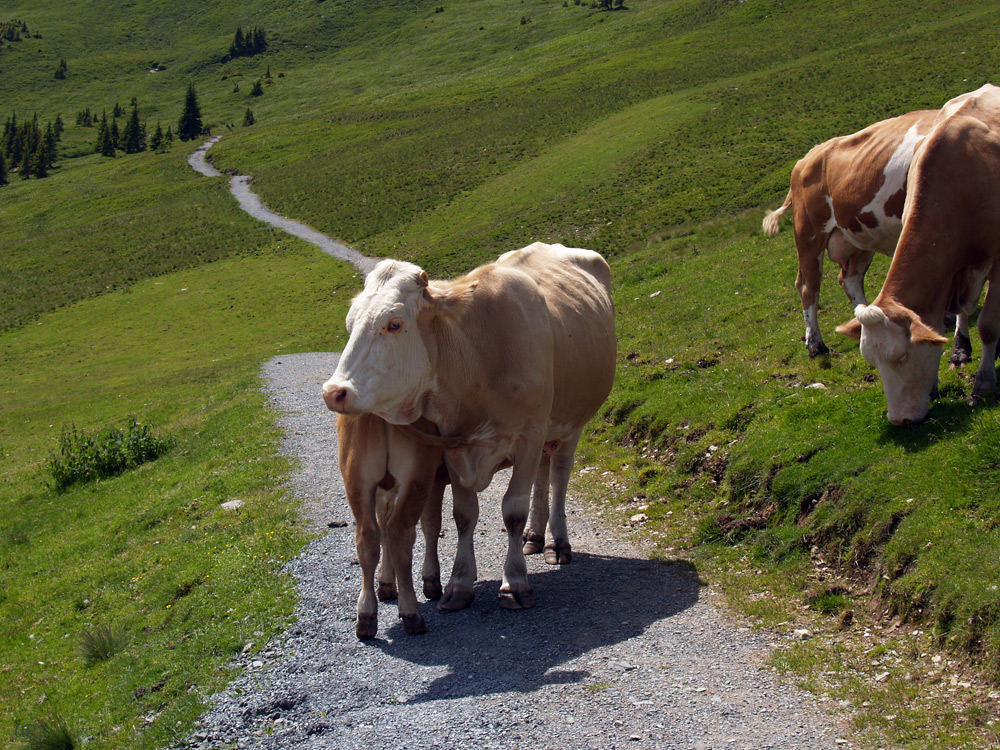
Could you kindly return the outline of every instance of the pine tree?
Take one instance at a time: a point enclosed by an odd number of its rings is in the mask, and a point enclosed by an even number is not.
[[[255,123],[255,119],[252,111],[249,107],[246,111],[243,123],[244,126],[250,126]]]
[[[61,59],[59,64],[55,72],[54,77],[61,80],[66,78],[67,66],[65,59]]]
[[[111,138],[113,144],[116,149],[121,148],[122,139],[120,130],[116,119],[112,119],[110,130]]]
[[[31,155],[26,149],[23,153],[19,167],[19,173],[23,181],[30,178],[32,169]]]
[[[64,130],[64,123],[61,117],[61,114],[57,114],[57,116],[54,125],[54,130],[57,141],[61,141],[61,136]]]
[[[169,125],[165,134],[164,138],[167,145],[172,145],[174,139],[174,135],[170,126]]]
[[[113,110],[113,119],[114,119],[125,114],[125,110],[124,110],[117,101]]]
[[[8,170],[5,157],[2,150],[0,150],[0,186],[8,184]]]
[[[230,56],[235,57],[242,55],[244,47],[244,37],[242,27],[238,27],[235,33],[233,41],[231,44],[229,52]]]
[[[142,127],[139,120],[138,106],[134,105],[130,116],[123,129],[121,147],[127,154],[137,153],[145,150],[146,146]]]
[[[153,134],[149,139],[148,146],[150,150],[156,152],[160,149],[164,142],[164,135],[160,121],[159,123],[158,121],[156,129]]]
[[[43,140],[40,145],[40,152],[43,147],[46,155],[46,167],[51,169],[54,165],[58,154],[58,139],[51,123],[48,123]]]
[[[46,145],[43,140],[39,146],[38,150],[34,154],[32,158],[32,175],[40,179],[48,176],[49,153]]]
[[[177,134],[183,142],[189,140],[199,137],[203,129],[200,111],[195,90],[193,83],[190,83],[188,88],[183,112],[178,123],[178,129]]]
[[[255,97],[263,95],[262,81],[259,78],[253,85],[251,92],[251,96],[255,96]]]

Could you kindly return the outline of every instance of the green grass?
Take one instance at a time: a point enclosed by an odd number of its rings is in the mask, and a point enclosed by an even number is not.
[[[1000,571],[996,567],[1000,426],[995,400],[968,408],[969,374],[942,370],[942,395],[925,425],[909,431],[888,426],[881,387],[852,342],[832,332],[850,313],[829,269],[819,319],[833,354],[809,361],[803,345],[790,226],[774,241],[759,235],[763,208],[781,203],[792,164],[815,143],[977,87],[994,76],[998,6],[985,0],[958,3],[633,0],[626,12],[604,13],[548,0],[467,0],[435,14],[436,2],[390,0],[369,7],[336,0],[297,3],[85,2],[11,5],[43,37],[0,48],[0,116],[64,117],[63,159],[51,178],[0,187],[0,304],[2,492],[0,658],[0,730],[37,719],[40,691],[72,728],[110,747],[153,747],[198,711],[196,696],[225,682],[225,658],[255,630],[274,633],[292,602],[276,569],[250,561],[292,555],[303,537],[278,486],[288,467],[273,456],[275,433],[256,383],[257,366],[274,352],[341,345],[344,305],[357,280],[237,212],[222,180],[200,179],[182,161],[194,145],[107,161],[91,153],[96,132],[72,124],[78,109],[107,110],[136,96],[147,125],[176,125],[188,81],[196,82],[205,122],[224,139],[212,149],[217,166],[250,174],[268,206],[373,253],[414,259],[436,275],[454,274],[536,238],[598,249],[612,262],[620,351],[618,383],[580,450],[580,461],[614,472],[606,485],[594,471],[575,484],[619,521],[645,506],[644,534],[663,556],[689,556],[752,623],[782,629],[802,618],[825,636],[778,657],[777,668],[805,676],[827,660],[847,677],[803,678],[811,689],[854,703],[863,745],[908,747],[996,744],[982,697],[962,701],[932,680],[903,679],[931,648],[1000,680]],[[65,424],[88,430],[119,424],[130,414],[163,428],[179,442],[167,455],[116,478],[74,487],[57,499],[45,486],[41,467]],[[920,648],[883,682],[873,682],[869,647],[851,637],[897,619],[923,632]],[[73,649],[90,626],[122,629],[128,645],[88,668]],[[222,61],[236,26],[265,26],[270,46],[265,56]],[[216,509],[230,496],[254,500],[236,517]],[[248,93],[268,65],[274,78],[258,99]],[[872,297],[888,265],[879,257],[867,283]],[[69,63],[65,82],[51,76],[60,57]],[[239,127],[249,105],[258,122]],[[163,711],[150,728],[139,717]]]
[[[35,324],[0,335],[0,364],[5,374],[0,412],[3,530],[0,547],[0,734],[13,738],[15,726],[35,723],[51,707],[103,747],[156,748],[174,740],[178,721],[190,722],[202,709],[200,697],[226,684],[230,659],[252,640],[259,648],[290,613],[294,597],[279,567],[298,551],[306,535],[281,485],[288,463],[274,452],[278,434],[257,383],[260,361],[285,351],[334,347],[343,342],[339,327],[328,334],[325,318],[344,318],[347,295],[334,292],[351,284],[351,273],[326,257],[290,242],[271,245],[261,254],[170,274],[43,316]],[[71,486],[58,496],[46,486],[45,458],[58,447],[63,424],[88,429],[120,424],[130,413],[155,423],[177,439],[173,449],[158,459],[113,478]],[[97,660],[81,653],[79,644],[103,627],[116,636]],[[246,503],[236,513],[219,507],[232,498]]]

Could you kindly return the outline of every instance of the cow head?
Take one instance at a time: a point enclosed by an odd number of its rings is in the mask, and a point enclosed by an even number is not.
[[[422,397],[433,381],[431,362],[418,326],[419,313],[429,301],[427,273],[412,263],[387,260],[379,263],[367,277],[363,291],[353,300],[346,321],[350,336],[335,373],[323,386],[323,399],[331,410],[346,414],[374,413],[391,423],[400,424],[411,423],[420,417]]]
[[[860,349],[864,359],[879,370],[888,407],[887,414],[890,422],[898,426],[906,426],[920,422],[927,416],[931,394],[937,384],[939,363],[946,339],[925,324],[916,313],[900,305],[889,305],[884,308],[874,305],[857,305],[854,319],[838,327],[836,331],[860,340]]]

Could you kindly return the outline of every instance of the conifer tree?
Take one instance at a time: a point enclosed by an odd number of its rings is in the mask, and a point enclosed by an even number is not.
[[[61,80],[66,78],[67,66],[65,59],[61,59],[59,64],[55,72],[54,77]]]
[[[255,96],[255,97],[263,95],[263,91],[262,82],[259,78],[253,85],[251,92],[251,96]]]
[[[117,120],[113,118],[110,128],[111,138],[113,144],[116,149],[121,148],[121,133],[117,123]]]
[[[5,157],[3,152],[4,151],[0,150],[0,186],[8,184],[8,170]]]
[[[183,112],[178,123],[178,129],[177,134],[183,142],[189,140],[199,137],[203,129],[200,110],[195,89],[193,83],[190,83],[188,88]]]
[[[174,135],[170,126],[169,125],[165,134],[164,138],[167,145],[172,145],[174,139]]]
[[[32,175],[40,179],[48,176],[48,169],[49,155],[47,147],[43,140],[39,146],[38,150],[34,154],[31,161],[32,170]]]
[[[48,169],[53,167],[58,154],[58,139],[54,129],[50,121],[47,125],[44,137],[39,148],[39,154],[43,149],[46,155],[45,162]]]
[[[27,150],[24,150],[19,167],[19,173],[22,180],[26,180],[30,178],[32,169],[31,156]]]
[[[246,111],[243,122],[243,126],[250,126],[255,123],[255,119],[252,111],[249,107]]]
[[[57,141],[61,141],[61,136],[64,130],[64,123],[61,117],[61,114],[57,114],[57,116],[54,125],[54,130]]]
[[[164,135],[160,121],[159,123],[158,121],[156,129],[148,141],[148,148],[152,151],[157,152],[164,143]]]
[[[123,129],[121,147],[127,154],[137,153],[145,150],[146,146],[142,127],[139,120],[138,106],[134,105],[130,116]]]

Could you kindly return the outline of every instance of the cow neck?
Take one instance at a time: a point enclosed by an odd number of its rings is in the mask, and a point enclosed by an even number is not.
[[[422,315],[421,330],[435,381],[425,395],[423,415],[435,424],[442,438],[449,440],[460,440],[466,445],[471,444],[482,423],[476,397],[469,398],[469,393],[478,391],[485,379],[480,367],[481,353],[476,341],[463,327],[461,317],[433,303]]]
[[[955,273],[951,265],[954,259],[948,253],[940,252],[913,253],[902,249],[894,257],[881,291],[873,303],[884,310],[894,306],[907,308],[914,313],[926,324],[939,332],[943,331],[943,315],[952,306],[951,301],[955,294]]]

